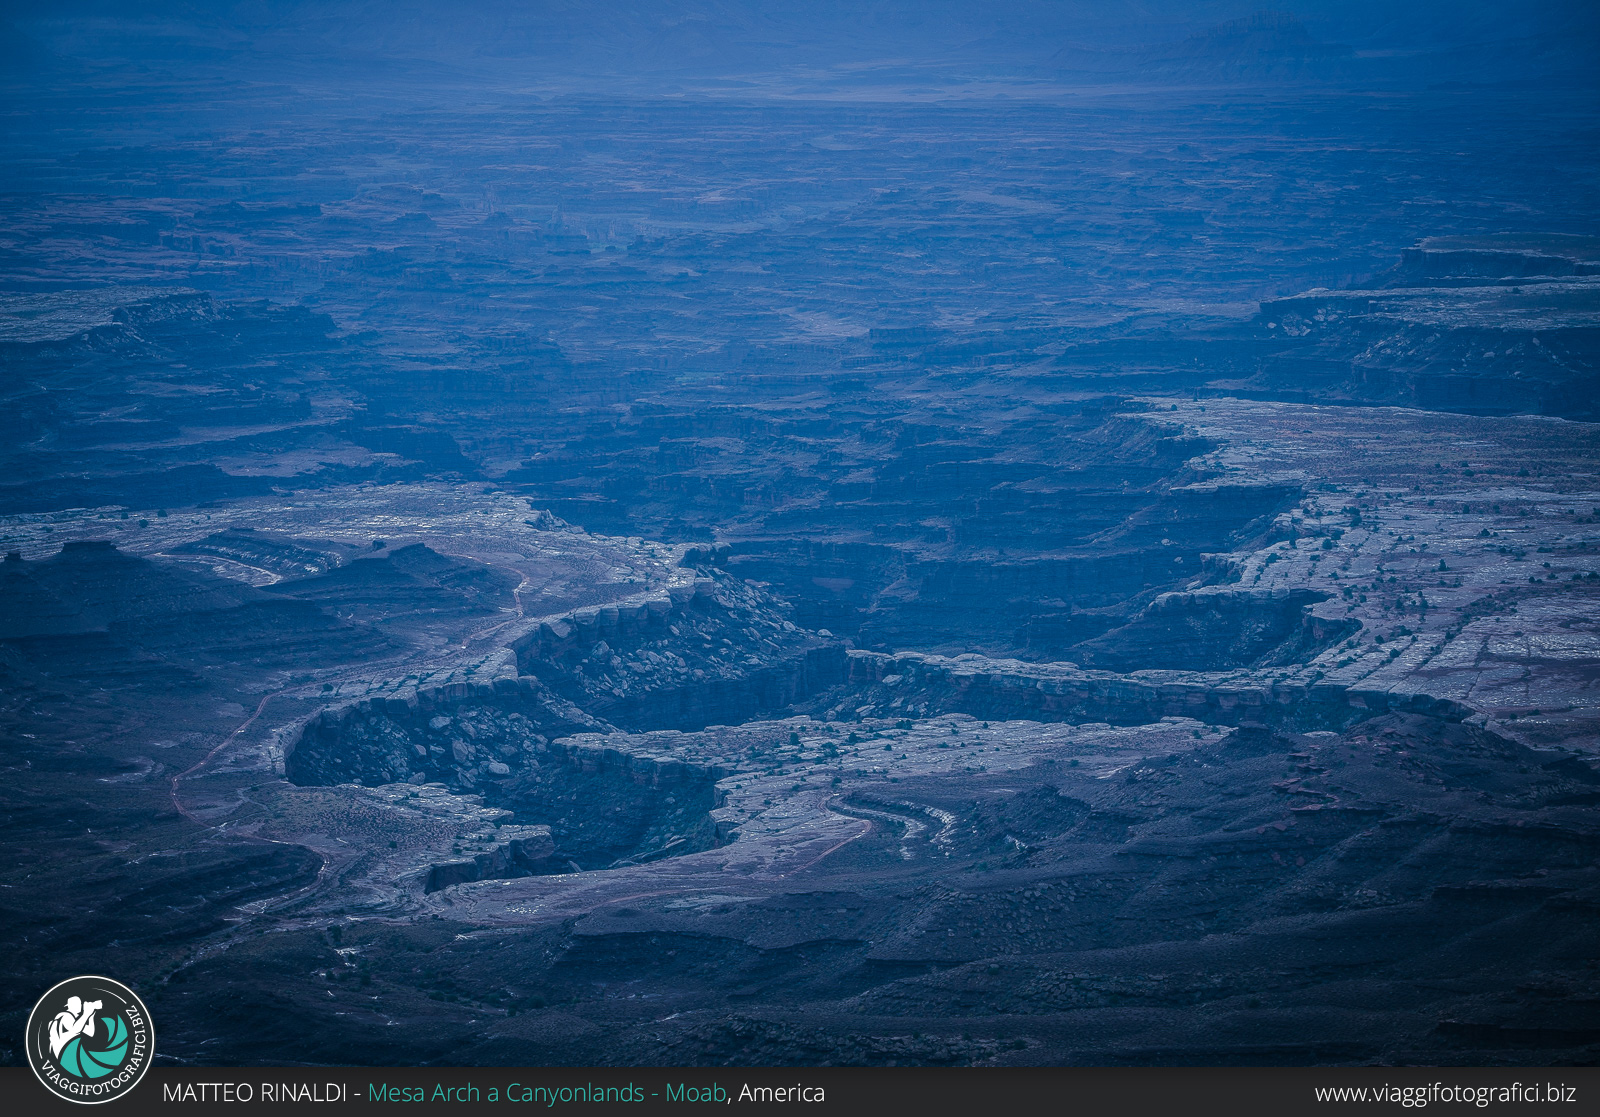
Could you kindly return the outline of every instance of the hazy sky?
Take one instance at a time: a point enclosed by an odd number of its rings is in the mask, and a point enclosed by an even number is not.
[[[938,82],[1006,76],[1045,80],[1326,80],[1348,82],[1584,80],[1600,50],[1600,6],[1586,0],[1457,0],[1396,4],[1389,0],[1108,0],[643,0],[236,0],[168,2],[66,0],[55,4],[4,3],[3,52],[14,68],[65,69],[133,64],[152,68],[231,66],[243,75],[274,64],[312,63],[340,71],[377,65],[421,67],[418,72],[456,78],[555,80],[600,75],[640,80],[650,75],[702,78],[791,76],[799,80],[863,80],[909,69]]]

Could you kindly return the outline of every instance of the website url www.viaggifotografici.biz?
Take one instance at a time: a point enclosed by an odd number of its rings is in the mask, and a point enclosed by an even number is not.
[[[1435,1082],[1423,1085],[1341,1086],[1319,1086],[1313,1088],[1316,1102],[1389,1104],[1409,1108],[1423,1108],[1432,1104],[1461,1104],[1484,1108],[1492,1104],[1515,1103],[1574,1103],[1579,1099],[1577,1086],[1554,1082],[1532,1083],[1515,1082],[1505,1085],[1464,1085]]]

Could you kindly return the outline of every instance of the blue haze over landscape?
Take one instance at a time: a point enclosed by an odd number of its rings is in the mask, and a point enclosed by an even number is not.
[[[0,766],[0,1035],[17,1035],[37,994],[68,975],[106,972],[135,987],[159,1023],[158,1061],[187,1065],[1583,1064],[1600,1057],[1600,69],[1600,10],[1587,3],[906,2],[77,3],[0,5]]]

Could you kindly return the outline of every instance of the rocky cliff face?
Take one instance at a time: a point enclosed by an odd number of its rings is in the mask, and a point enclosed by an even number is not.
[[[858,540],[868,523],[880,541],[799,544],[774,531],[769,539],[745,533],[733,540],[728,569],[766,581],[796,602],[796,617],[851,635],[860,646],[876,648],[969,649],[1062,651],[1042,638],[1062,612],[1099,610],[1107,628],[1141,607],[1154,593],[1201,577],[1205,553],[1232,549],[1300,495],[1294,483],[1202,482],[1158,473],[1171,453],[1204,451],[1152,416],[1146,424],[1111,423],[1081,433],[1058,452],[1088,461],[1067,473],[1043,462],[1008,462],[1007,477],[984,462],[938,461],[916,466],[936,478],[883,491],[875,484],[830,508],[842,539]],[[1142,457],[1153,482],[1141,492],[1106,483],[1104,456]],[[920,516],[938,527],[886,531],[880,518]],[[890,475],[912,468],[906,461],[878,467]],[[954,520],[947,515],[952,505],[963,510]],[[1113,451],[1107,443],[1116,437],[1125,441]],[[905,453],[915,462],[919,443]],[[944,484],[964,494],[958,500]]]
[[[609,748],[604,745],[550,740],[601,725],[527,678],[486,684],[423,689],[403,700],[379,700],[324,713],[305,727],[285,758],[288,778],[301,785],[343,784],[443,786],[458,794],[472,794],[528,824],[549,827],[540,835],[505,838],[479,858],[429,871],[429,891],[470,880],[581,868],[603,868],[620,859],[647,859],[705,848],[717,839],[707,815],[714,805],[713,786],[726,770]]]
[[[1483,721],[1470,706],[1420,693],[1405,693],[1296,679],[1273,682],[1244,673],[1218,674],[1148,671],[1127,674],[1081,670],[1069,664],[1033,664],[968,655],[948,658],[906,653],[895,655],[852,651],[848,687],[818,698],[813,705],[837,717],[923,717],[952,711],[997,721],[1021,719],[1138,726],[1174,717],[1192,718],[1213,725],[1274,725],[1302,731],[1339,729],[1376,712],[1401,711],[1457,722]]]
[[[704,571],[700,577],[660,593],[614,605],[586,608],[545,620],[515,645],[519,672],[537,675],[555,691],[609,722],[624,727],[694,729],[713,723],[734,724],[764,711],[777,711],[844,678],[844,645],[798,627],[787,617],[788,608],[769,594],[715,571]]]
[[[1366,290],[1318,291],[1262,303],[1260,331],[1284,340],[1259,360],[1255,376],[1233,386],[1300,391],[1298,398],[1328,397],[1479,414],[1545,414],[1592,420],[1600,375],[1600,258],[1594,237],[1528,236],[1432,238],[1405,252],[1399,265]]]
[[[437,863],[430,867],[424,881],[424,891],[430,893],[454,886],[484,880],[507,879],[553,871],[566,871],[566,866],[555,862],[556,848],[548,826],[497,828],[496,839],[489,850],[465,858]]]
[[[600,723],[552,695],[532,679],[502,679],[493,684],[454,684],[441,688],[421,688],[401,698],[379,698],[324,711],[307,724],[284,756],[288,778],[299,783],[408,783],[445,782],[468,791],[482,781],[509,774],[508,762],[522,762],[550,740]],[[485,706],[464,705],[476,700]]]
[[[1160,596],[1127,624],[1073,646],[1066,654],[1087,665],[1122,671],[1149,668],[1194,671],[1304,663],[1359,629],[1359,622],[1315,618],[1310,607],[1332,595],[1311,589],[1262,593],[1228,587],[1215,587]]]

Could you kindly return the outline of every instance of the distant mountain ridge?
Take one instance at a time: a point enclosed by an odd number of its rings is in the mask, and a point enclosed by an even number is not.
[[[1413,4],[1400,11],[1375,0],[1302,0],[1263,12],[1257,0],[1170,0],[1117,4],[1077,0],[1022,0],[1001,6],[973,0],[821,0],[789,6],[760,0],[545,0],[405,1],[379,6],[352,0],[271,4],[70,0],[47,11],[12,4],[0,43],[0,57],[18,62],[13,73],[54,63],[68,67],[140,64],[179,69],[224,66],[236,71],[315,65],[324,78],[377,66],[395,68],[408,78],[556,84],[604,76],[634,86],[670,81],[759,81],[780,75],[802,84],[883,82],[913,78],[951,82],[998,76],[1043,80],[1215,83],[1321,80],[1364,83],[1547,81],[1591,83],[1600,32],[1598,7],[1575,0],[1488,0]]]

